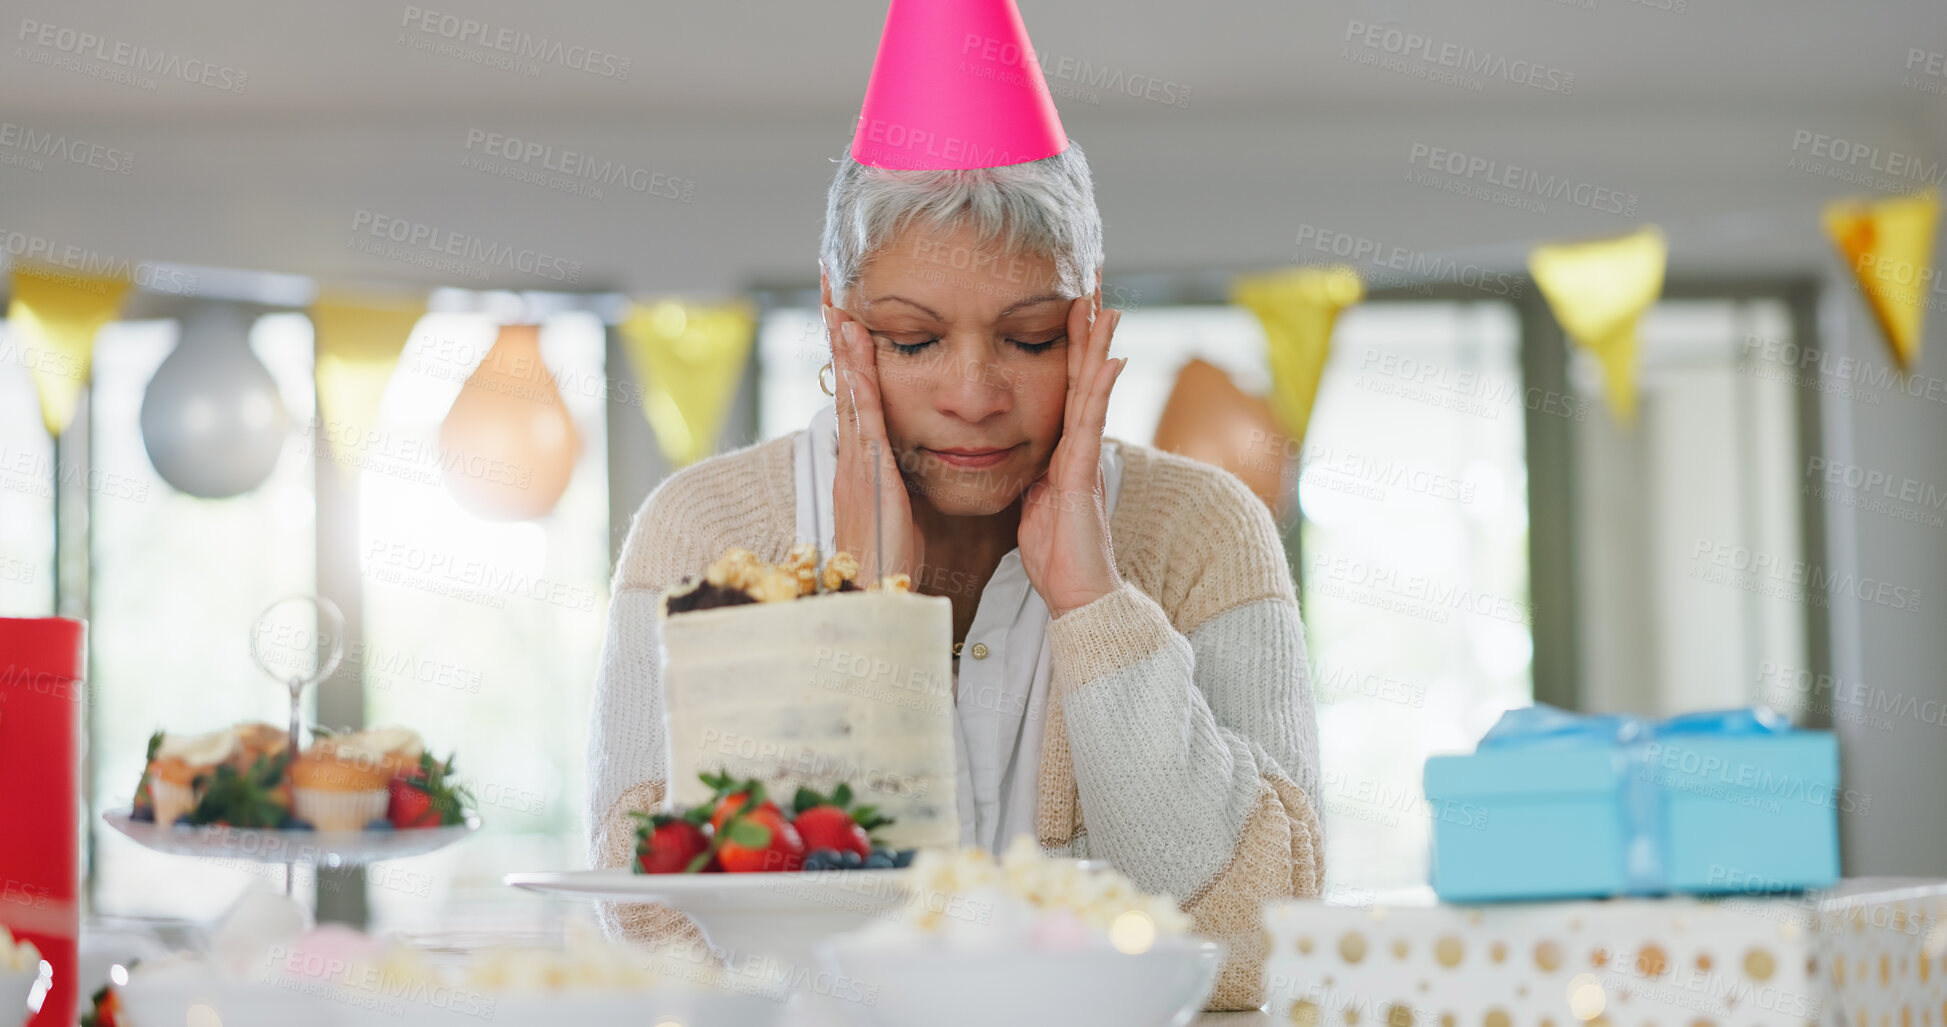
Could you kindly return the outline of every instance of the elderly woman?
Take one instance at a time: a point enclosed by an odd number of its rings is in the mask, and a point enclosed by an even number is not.
[[[1216,466],[1103,436],[1107,403],[1124,360],[1108,358],[1119,312],[1101,306],[1102,226],[1084,153],[1061,135],[1062,151],[1041,159],[958,170],[904,170],[844,159],[830,188],[821,248],[823,311],[835,398],[804,430],[705,460],[666,479],[636,513],[616,573],[594,715],[590,770],[591,862],[604,868],[629,865],[634,834],[628,811],[657,808],[665,794],[666,761],[656,596],[736,545],[776,562],[800,539],[870,557],[876,550],[874,507],[883,514],[884,573],[908,573],[915,591],[951,599],[963,841],[997,851],[1025,832],[1050,853],[1107,860],[1146,890],[1175,896],[1201,932],[1231,947],[1211,1008],[1252,1008],[1262,1002],[1260,905],[1277,897],[1317,895],[1322,877],[1316,733],[1303,632],[1289,568],[1269,510],[1239,479]],[[682,915],[661,906],[606,906],[610,929],[639,937],[695,930]]]

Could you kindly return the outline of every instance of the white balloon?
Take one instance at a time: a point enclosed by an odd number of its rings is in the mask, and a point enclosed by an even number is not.
[[[146,391],[139,417],[145,446],[158,475],[174,489],[202,498],[228,498],[253,490],[269,477],[282,453],[293,420],[270,373],[248,345],[250,318],[244,309],[231,304],[208,303],[194,308],[184,321],[176,347],[159,366]]]

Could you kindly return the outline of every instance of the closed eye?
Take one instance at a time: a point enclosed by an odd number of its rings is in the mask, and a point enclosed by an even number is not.
[[[889,339],[885,340],[893,350],[903,355],[915,355],[939,340],[935,338],[916,343],[904,344]],[[1065,336],[1041,342],[1035,343],[1012,339],[1007,340],[1026,352],[1039,353],[1046,351],[1062,340]]]

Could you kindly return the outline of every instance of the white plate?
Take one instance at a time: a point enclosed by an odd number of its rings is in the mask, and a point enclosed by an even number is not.
[[[864,908],[885,908],[905,902],[908,897],[908,869],[899,869],[750,873],[640,874],[622,869],[507,874],[502,880],[509,886],[544,894],[614,900],[655,901],[686,909],[689,901],[713,905],[832,906],[834,898],[850,898],[846,905]]]
[[[129,809],[103,813],[102,819],[120,833],[147,848],[166,854],[257,862],[309,864],[332,867],[364,864],[427,854],[459,841],[480,829],[477,816],[462,825],[389,831],[331,832],[209,826],[181,829],[131,819]]]
[[[786,873],[635,874],[623,869],[507,875],[505,883],[525,890],[567,897],[659,903],[679,910],[698,924],[710,945],[733,967],[766,968],[787,981],[812,983],[820,976],[815,945],[824,938],[879,922],[904,920],[909,910],[909,869],[841,870]]]

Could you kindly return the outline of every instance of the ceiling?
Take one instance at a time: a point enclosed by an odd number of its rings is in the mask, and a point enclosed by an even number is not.
[[[811,279],[829,160],[843,149],[876,46],[884,1],[818,4],[736,0],[704,4],[479,0],[334,4],[200,1],[163,5],[20,0],[0,56],[0,121],[134,155],[128,172],[0,159],[0,230],[103,257],[294,272],[332,283],[559,288],[543,272],[489,264],[455,271],[360,246],[384,217],[576,266],[575,287],[700,292]],[[1097,5],[1019,0],[1070,133],[1091,155],[1114,270],[1230,269],[1329,257],[1299,244],[1335,232],[1414,252],[1461,254],[1513,267],[1533,240],[1611,234],[1653,221],[1668,230],[1678,271],[1790,273],[1818,267],[1817,205],[1833,195],[1916,186],[1918,177],[1848,183],[1803,168],[1815,136],[1916,158],[1920,176],[1947,157],[1947,76],[1925,73],[1930,53],[1947,49],[1947,4],[1926,0],[1838,4],[1808,0],[1555,0],[1160,3],[1149,0]],[[1636,199],[1634,217],[1556,199],[1545,211],[1451,191],[1482,185],[1478,178],[1411,179],[1437,148]],[[649,189],[610,185],[598,196],[507,178],[475,167],[486,135],[512,136],[626,168]],[[116,48],[209,76],[149,75],[153,83],[114,82]],[[511,39],[553,55],[510,70],[481,39]],[[1476,63],[1460,84],[1439,81],[1441,52]],[[1155,83],[1177,106],[1119,92],[1107,82]],[[571,68],[589,51],[626,78]],[[660,197],[665,176],[688,183],[688,202]],[[1520,84],[1535,65],[1568,90]],[[448,38],[464,20],[481,26],[464,39]]]

